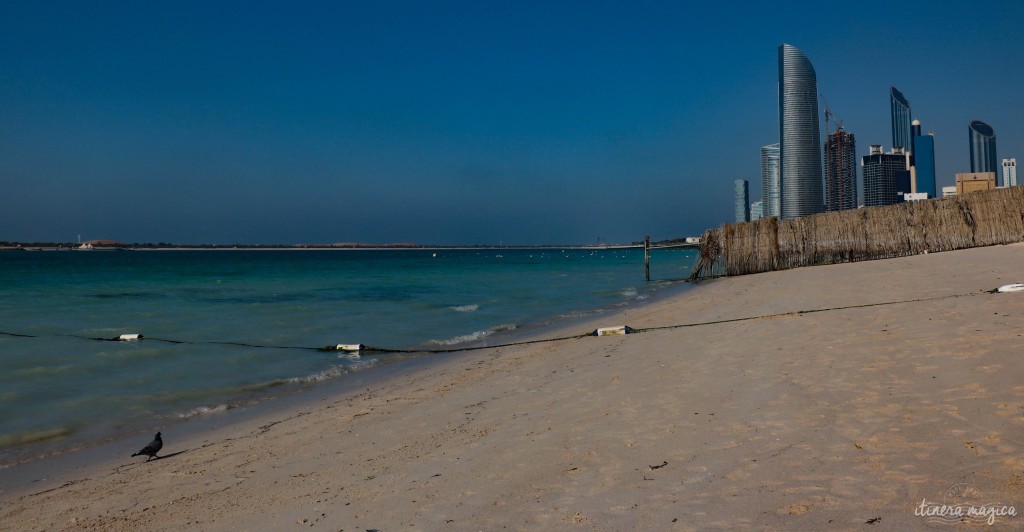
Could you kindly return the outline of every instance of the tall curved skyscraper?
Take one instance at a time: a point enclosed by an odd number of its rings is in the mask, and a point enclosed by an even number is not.
[[[969,126],[971,172],[994,172],[997,176],[997,181],[1001,170],[996,154],[996,138],[994,130],[991,126],[979,120],[973,120]]]
[[[813,66],[800,50],[788,44],[783,44],[778,47],[781,181],[781,218],[788,219],[823,212],[822,152],[820,138],[816,76]]]
[[[912,151],[912,134],[911,107],[909,102],[901,92],[894,86],[890,88],[891,119],[892,127],[892,147],[901,147],[908,151]]]

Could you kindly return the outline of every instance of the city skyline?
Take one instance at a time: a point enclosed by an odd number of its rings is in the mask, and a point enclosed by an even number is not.
[[[1024,147],[1024,115],[1014,89],[1024,81],[1019,32],[1012,31],[1024,8],[1006,1],[966,18],[958,5],[937,3],[899,20],[866,20],[808,2],[786,10],[758,4],[737,17],[724,6],[689,6],[651,1],[628,7],[612,3],[495,4],[454,2],[441,7],[400,1],[384,5],[333,3],[244,5],[185,3],[168,8],[124,2],[92,6],[60,1],[48,5],[10,1],[0,13],[0,178],[0,240],[72,241],[76,238],[186,243],[250,243],[415,242],[429,244],[630,242],[650,233],[655,239],[694,235],[732,219],[726,176],[749,178],[751,200],[761,199],[759,147],[778,142],[777,46],[785,41],[802,50],[814,63],[819,92],[863,147],[890,139],[888,88],[899,87],[935,136],[937,186],[952,185],[954,174],[971,168],[962,126],[979,117],[999,132],[999,157],[1015,157]],[[872,68],[848,68],[866,60]],[[837,24],[847,37],[836,39]]]

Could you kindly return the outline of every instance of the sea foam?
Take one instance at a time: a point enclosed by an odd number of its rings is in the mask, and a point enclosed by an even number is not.
[[[474,332],[469,334],[456,336],[451,338],[438,340],[439,339],[432,339],[425,343],[428,345],[447,346],[451,346],[480,340],[492,335],[497,332],[513,330],[517,329],[519,325],[513,324],[504,324],[484,330]]]

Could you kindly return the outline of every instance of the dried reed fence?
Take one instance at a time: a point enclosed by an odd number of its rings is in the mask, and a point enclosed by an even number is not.
[[[1024,241],[1024,187],[1010,187],[946,198],[826,213],[788,220],[764,218],[753,222],[727,225],[706,231],[700,244],[698,261],[691,275],[691,280],[724,275],[742,275],[805,266],[887,258]]]

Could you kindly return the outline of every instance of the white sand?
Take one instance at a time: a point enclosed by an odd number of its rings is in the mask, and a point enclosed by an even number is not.
[[[692,529],[753,527],[779,529],[864,528],[874,518],[879,529],[922,528],[928,521],[913,513],[922,500],[1011,505],[1024,508],[1024,294],[990,294],[984,291],[1024,279],[1024,244],[880,261],[809,268],[706,282],[681,297],[604,318],[584,327],[624,324],[644,328],[767,316],[763,318],[480,351],[439,360],[365,390],[320,400],[182,440],[165,431],[164,454],[183,453],[150,462],[126,458],[0,493],[0,528],[9,529],[375,529]],[[1024,516],[998,518],[1001,527],[1022,527]]]

